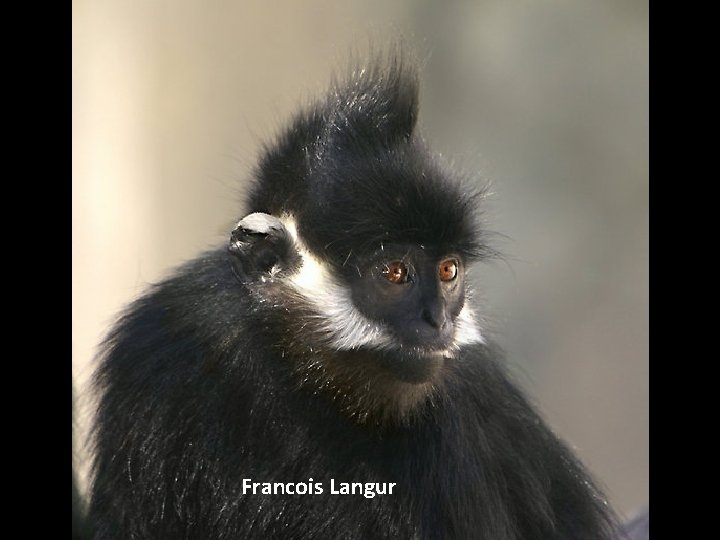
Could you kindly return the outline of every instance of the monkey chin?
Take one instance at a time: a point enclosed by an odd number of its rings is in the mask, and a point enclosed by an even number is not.
[[[409,347],[381,350],[362,348],[343,351],[320,351],[315,355],[292,355],[299,384],[315,394],[319,391],[334,400],[340,410],[354,421],[363,424],[385,425],[410,423],[427,403],[432,403],[442,387],[447,364],[453,359],[452,349],[436,349]]]

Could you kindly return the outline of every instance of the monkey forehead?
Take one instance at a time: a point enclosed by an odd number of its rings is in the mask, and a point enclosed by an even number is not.
[[[475,193],[440,172],[419,164],[409,165],[395,156],[390,164],[379,169],[378,165],[335,172],[330,180],[324,181],[318,195],[298,216],[298,224],[310,249],[341,263],[352,253],[361,256],[366,256],[388,244],[406,244],[435,248],[446,253],[452,251],[471,258],[481,250],[477,219],[478,198]]]

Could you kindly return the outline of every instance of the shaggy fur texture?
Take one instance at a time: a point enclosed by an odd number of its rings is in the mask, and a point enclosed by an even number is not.
[[[405,358],[388,346],[339,345],[337,324],[329,325],[322,305],[292,279],[299,268],[272,261],[274,271],[262,276],[233,271],[232,257],[246,252],[245,238],[234,234],[230,253],[224,248],[208,252],[178,269],[173,277],[157,285],[128,308],[108,336],[95,380],[101,396],[95,432],[96,455],[90,514],[97,539],[182,538],[215,539],[266,538],[350,539],[381,538],[566,539],[609,539],[614,531],[612,512],[584,468],[551,431],[506,374],[500,350],[468,330],[451,351],[438,356],[439,368],[430,380],[407,383],[383,367],[396,358],[400,369]],[[490,255],[475,217],[476,198],[434,160],[414,131],[418,104],[417,76],[397,57],[355,71],[347,80],[334,84],[327,97],[298,115],[260,161],[246,211],[292,216],[304,249],[325,268],[333,281],[318,286],[343,288],[362,267],[363,259],[390,243],[422,245],[424,249],[456,253],[466,262]],[[324,486],[322,495],[243,494],[243,477],[256,482],[315,482]],[[393,493],[372,498],[330,494],[330,479],[340,482],[396,482]]]

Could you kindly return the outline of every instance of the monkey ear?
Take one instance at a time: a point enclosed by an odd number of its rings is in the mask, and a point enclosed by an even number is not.
[[[242,281],[257,280],[267,276],[272,277],[284,270],[294,267],[298,261],[299,256],[294,247],[292,239],[280,220],[268,214],[260,213],[253,213],[240,220],[231,234],[228,250],[231,256],[232,267],[237,277]]]
[[[355,68],[344,82],[336,82],[329,96],[326,135],[332,145],[349,146],[355,148],[369,145],[391,147],[400,142],[410,140],[417,122],[419,97],[419,79],[415,66],[404,60],[401,54],[395,54],[385,61],[377,58],[367,67]]]

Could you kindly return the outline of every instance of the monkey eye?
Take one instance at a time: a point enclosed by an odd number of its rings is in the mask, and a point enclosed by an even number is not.
[[[438,267],[438,276],[441,281],[449,282],[455,279],[457,275],[458,269],[458,264],[456,260],[452,259],[446,259],[441,262]]]
[[[409,273],[407,265],[401,261],[395,261],[390,263],[389,263],[383,267],[382,274],[386,279],[392,283],[399,284],[407,283]]]

